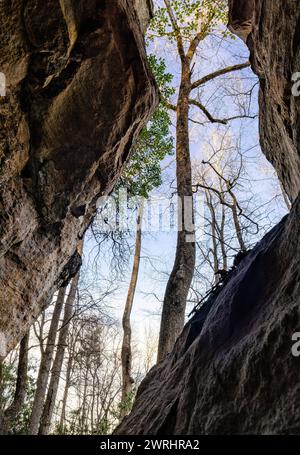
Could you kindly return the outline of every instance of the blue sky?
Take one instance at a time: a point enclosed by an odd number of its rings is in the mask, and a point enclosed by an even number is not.
[[[142,257],[138,283],[132,316],[133,332],[138,339],[142,339],[146,329],[150,326],[153,333],[159,330],[159,315],[167,279],[174,261],[176,242],[176,232],[172,232],[144,233],[142,241]],[[280,194],[280,189],[273,170],[260,150],[258,132],[258,118],[254,119],[241,119],[232,121],[229,127],[217,127],[220,134],[227,129],[233,140],[239,140],[249,178],[247,190],[240,194],[242,200],[250,197],[252,201],[264,207],[267,212],[268,219],[262,221],[264,228],[256,238],[251,239],[252,243],[262,237],[265,231],[277,223],[286,212],[282,198],[273,196]],[[256,77],[249,68],[240,72],[226,76],[206,85],[204,90],[200,93],[202,103],[218,118],[230,117],[238,113],[238,109],[229,92],[243,92],[254,86],[250,111],[256,114],[258,110],[258,87]],[[241,40],[223,39],[214,36],[208,39],[200,46],[199,54],[194,67],[194,79],[223,67],[246,61],[249,57],[248,49]],[[207,149],[206,143],[216,131],[216,125],[207,124],[202,126],[191,123],[191,152],[192,160],[202,160]],[[120,320],[125,302],[131,271],[131,259],[123,276],[116,284],[116,290],[106,301],[111,313]],[[174,53],[173,46],[162,40],[157,40],[147,49],[150,53],[154,52],[165,59],[168,71],[174,75],[174,86],[178,86],[180,67],[178,59]],[[170,183],[175,177],[175,164],[170,156],[162,164],[163,169],[170,161],[170,165],[163,173],[163,185],[156,193],[167,196],[171,194]],[[94,293],[101,294],[106,285],[106,280],[110,275],[108,253],[99,258],[98,272],[103,278],[98,280]],[[94,260],[95,251],[93,240],[86,240],[84,255],[86,263]],[[191,111],[191,117],[200,120],[196,108]],[[134,234],[129,242],[134,243]]]

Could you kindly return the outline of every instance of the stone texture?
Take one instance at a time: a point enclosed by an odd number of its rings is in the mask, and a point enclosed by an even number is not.
[[[148,24],[150,20],[153,16],[154,5],[152,0],[133,0],[135,9],[136,9],[143,30],[146,30]]]
[[[266,156],[275,168],[291,201],[295,201],[300,189],[300,158],[299,154],[300,126],[299,97],[291,96],[293,83],[292,78],[294,74],[300,71],[300,18],[300,5],[298,0],[288,0],[284,2],[277,0],[229,0],[229,28],[239,36],[246,40],[251,52],[251,61],[253,70],[260,77],[260,94],[259,98],[260,114],[260,139],[262,148]],[[241,31],[235,31],[233,24],[245,25],[246,35]]]
[[[229,0],[229,18],[228,27],[232,32],[238,36],[245,42],[246,42],[249,35],[253,30],[253,21],[255,0]]]
[[[0,98],[0,315],[1,353],[12,348],[22,337],[31,323],[51,297],[55,289],[73,274],[77,245],[93,216],[98,198],[110,192],[124,165],[134,139],[149,117],[158,99],[154,81],[147,64],[142,31],[146,24],[146,0],[144,1],[141,25],[132,0],[99,1],[95,0],[0,0],[0,71],[6,75],[7,95]]]
[[[124,420],[116,433],[123,434],[173,434],[300,433],[300,358],[293,357],[291,353],[292,342],[291,337],[300,327],[299,293],[300,267],[299,223],[300,203],[296,203],[290,216],[266,236],[239,266],[231,280],[212,304],[208,311],[204,308],[187,324],[174,349],[164,362],[153,368],[141,385],[132,414]]]
[[[300,227],[299,162],[300,130],[299,119],[300,99],[292,96],[291,77],[293,72],[300,70],[299,52],[300,46],[300,3],[296,0],[254,0],[253,5],[253,31],[248,37],[247,42],[250,49],[253,67],[260,79],[260,131],[263,150],[278,172],[287,192],[294,203],[290,214],[264,238],[240,264],[227,284],[216,297],[188,322],[174,349],[164,361],[152,369],[141,385],[131,414],[125,419],[117,430],[116,434],[146,434],[161,435],[184,434],[300,434],[300,357],[294,357],[291,352],[293,333],[300,331]],[[240,8],[248,3],[235,0],[231,4],[233,16],[237,18],[236,4]],[[249,10],[245,16],[241,15],[242,20],[249,20]]]
[[[294,201],[300,190],[300,154],[299,150],[300,138],[300,99],[291,95],[293,83],[292,78],[293,74],[300,71],[300,4],[298,0],[287,0],[283,2],[278,0],[256,0],[253,18],[253,30],[247,42],[251,52],[251,60],[253,68],[260,79],[260,97],[259,101],[260,113],[260,138],[263,151],[276,170],[290,199]]]

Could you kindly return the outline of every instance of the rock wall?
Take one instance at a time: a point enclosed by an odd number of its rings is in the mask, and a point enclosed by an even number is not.
[[[277,0],[229,0],[229,28],[248,43],[251,53],[251,61],[253,70],[260,77],[260,95],[259,99],[260,113],[260,138],[262,148],[266,156],[275,168],[291,201],[295,201],[300,189],[300,174],[299,133],[300,129],[299,98],[291,95],[294,83],[293,78],[300,70],[300,52],[299,41],[300,29],[298,0],[288,0],[284,2]],[[299,94],[299,84],[297,90]]]
[[[251,52],[251,60],[254,72],[260,77],[260,97],[259,101],[260,113],[260,137],[262,149],[266,156],[275,168],[291,201],[295,200],[300,190],[300,104],[299,97],[292,96],[293,75],[300,71],[300,5],[298,0],[287,0],[283,2],[279,0],[255,0],[255,7],[253,17],[253,30],[247,42]]]
[[[147,0],[139,2],[143,7],[137,13],[134,0],[97,1],[91,0],[0,0],[0,70],[6,76],[6,95],[0,99],[0,356],[4,356],[22,337],[32,322],[59,286],[73,275],[80,262],[76,248],[95,212],[97,198],[110,192],[124,165],[134,139],[149,117],[158,100],[158,94],[146,60],[143,33],[147,17]]]
[[[134,6],[136,10],[141,24],[143,29],[146,29],[150,19],[152,18],[154,9],[153,0],[133,0]]]
[[[294,201],[291,213],[263,239],[239,265],[222,291],[204,307],[188,322],[173,351],[163,362],[152,369],[141,385],[132,412],[122,423],[115,433],[122,434],[146,434],[161,435],[184,434],[300,434],[300,358],[292,355],[292,335],[300,330],[300,224],[299,169],[300,128],[299,121],[300,98],[292,95],[292,74],[300,70],[299,50],[300,46],[300,3],[296,0],[254,0],[252,13],[242,8],[250,6],[248,1],[232,0],[230,4],[232,18],[238,19],[237,6],[240,12],[242,21],[251,19],[251,32],[246,38],[250,49],[253,68],[260,78],[260,132],[263,151],[274,165],[289,196]]]

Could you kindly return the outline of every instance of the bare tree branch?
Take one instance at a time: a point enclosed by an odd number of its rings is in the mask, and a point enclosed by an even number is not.
[[[192,90],[216,78],[223,75],[246,68],[250,66],[250,62],[248,60],[247,62],[240,64],[229,66],[225,68],[216,71],[205,76],[198,80],[193,82],[191,86]]]

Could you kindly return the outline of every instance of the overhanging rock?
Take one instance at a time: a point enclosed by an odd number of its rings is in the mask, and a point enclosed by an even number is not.
[[[0,2],[0,71],[6,75],[6,96],[0,98],[0,352],[2,356],[18,342],[57,288],[65,280],[70,259],[76,252],[76,248],[95,212],[97,199],[111,191],[126,161],[133,141],[149,117],[158,100],[157,90],[146,60],[143,31],[147,18],[147,1],[143,0],[142,26],[132,0],[99,1],[93,0],[57,0],[50,2],[43,0]]]

